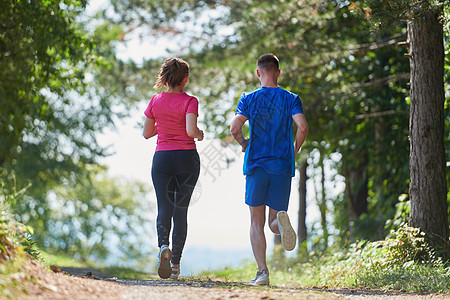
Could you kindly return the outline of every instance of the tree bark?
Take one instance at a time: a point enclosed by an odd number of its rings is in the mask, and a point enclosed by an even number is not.
[[[274,238],[274,244],[273,255],[274,263],[279,266],[283,265],[283,263],[286,257],[284,248],[283,248],[281,240],[281,235],[273,234]]]
[[[274,245],[280,245],[282,244],[281,240],[281,236],[282,235],[274,234]]]
[[[444,65],[443,26],[439,19],[440,13],[426,8],[420,10],[419,10],[416,17],[408,23],[408,38],[410,49],[411,94],[410,125],[409,131],[410,137],[410,183],[409,194],[411,202],[410,221],[411,226],[420,228],[427,234],[432,245],[446,258],[450,257],[448,241],[449,233],[447,210],[447,194],[446,171],[444,137],[444,84],[443,79]]]
[[[327,210],[326,200],[325,183],[324,157],[324,155],[321,151],[320,156],[321,178],[321,197],[318,201],[319,210],[321,215],[321,225],[323,233],[323,245],[324,249],[322,250],[326,250],[328,246],[328,233],[326,216]]]
[[[297,235],[298,233],[298,241],[299,245],[306,241],[307,239],[306,216],[306,193],[307,171],[307,163],[306,161],[300,164],[298,169],[300,174],[299,179],[299,184],[298,188],[299,196],[298,224]]]
[[[368,180],[367,173],[368,157],[367,153],[355,153],[352,159],[352,166],[348,166],[349,162],[344,164],[344,169],[346,188],[346,192],[349,199],[349,226],[350,236],[354,238],[355,234],[353,227],[351,225],[353,221],[368,211]]]

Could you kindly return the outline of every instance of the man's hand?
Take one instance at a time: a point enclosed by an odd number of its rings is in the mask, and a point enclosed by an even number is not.
[[[297,132],[295,140],[294,153],[295,154],[294,159],[297,155],[300,150],[301,147],[306,138],[308,131],[308,124],[305,117],[303,113],[299,113],[293,116],[292,117],[292,118],[297,126]]]
[[[242,152],[246,152],[244,151],[246,150],[249,140],[248,138],[244,138],[242,132],[242,127],[247,120],[248,119],[244,116],[240,114],[236,114],[231,123],[230,130],[232,135],[236,142],[240,144],[242,148]]]
[[[243,138],[243,144],[241,145],[242,149],[242,152],[245,152],[249,142],[249,138],[245,138],[244,140]]]

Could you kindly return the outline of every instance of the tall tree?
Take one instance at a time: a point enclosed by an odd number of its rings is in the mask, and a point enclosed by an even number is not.
[[[442,15],[442,7],[432,9],[429,3],[425,3],[421,6],[415,6],[416,14],[408,24],[408,40],[410,45],[411,85],[410,137],[411,143],[410,170],[411,226],[421,228],[431,235],[431,240],[436,247],[443,248],[446,257],[450,259],[450,248],[448,243],[449,229],[447,210],[447,199],[446,168],[444,140],[444,67],[443,28],[440,19]]]
[[[298,187],[299,197],[298,223],[297,231],[299,247],[299,253],[302,247],[306,248],[307,235],[306,218],[306,204],[307,206],[306,197],[306,193],[307,171],[307,167],[308,165],[306,160],[298,164],[299,176],[299,183]]]
[[[446,171],[444,136],[444,75],[443,16],[444,6],[447,1],[430,1],[426,0],[418,1],[378,1],[366,0],[366,4],[371,8],[371,13],[384,24],[401,19],[408,19],[408,39],[411,79],[411,100],[409,133],[410,139],[410,185],[409,194],[411,201],[410,226],[419,227],[427,233],[430,241],[445,258],[450,258],[448,213]]]
[[[59,123],[55,116],[57,111],[67,99],[66,93],[70,90],[82,93],[85,87],[81,84],[84,68],[94,60],[90,53],[92,46],[78,24],[74,20],[75,16],[85,7],[86,1],[66,1],[60,6],[60,1],[14,1],[1,0],[0,5],[0,96],[2,108],[0,115],[0,166],[13,162],[19,152],[25,150],[23,143],[34,139],[25,136],[41,135],[48,130],[53,130]],[[55,95],[60,97],[61,101],[56,106],[50,103]]]
[[[81,235],[87,240],[101,232],[110,232],[115,230],[118,235],[127,230],[120,226],[112,226],[100,220],[108,214],[113,219],[115,215],[131,231],[134,209],[124,206],[134,204],[131,199],[117,193],[113,184],[109,185],[105,179],[101,183],[106,189],[98,190],[94,178],[98,158],[108,154],[108,150],[98,142],[97,138],[103,129],[114,124],[114,118],[124,114],[117,111],[128,111],[117,107],[129,107],[130,100],[140,99],[146,77],[135,73],[135,64],[118,61],[115,56],[114,47],[123,31],[120,27],[99,26],[95,32],[88,32],[80,21],[87,1],[65,0],[38,0],[34,1],[0,0],[0,184],[4,193],[13,193],[16,187],[29,186],[24,196],[11,204],[16,214],[35,229],[35,237],[40,244],[71,253],[84,250]],[[102,254],[110,250],[102,244],[105,239],[99,238],[91,253]],[[111,201],[115,201],[118,210],[111,210]],[[92,195],[97,196],[94,203],[88,203]],[[54,206],[58,199],[66,205]],[[142,195],[143,191],[136,191],[134,195]],[[74,229],[58,232],[54,229]],[[106,193],[115,194],[107,198]],[[131,90],[136,92],[129,96]],[[80,191],[86,192],[82,197]]]

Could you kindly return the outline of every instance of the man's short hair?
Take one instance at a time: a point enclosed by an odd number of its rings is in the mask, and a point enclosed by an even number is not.
[[[257,61],[257,67],[261,70],[273,70],[278,71],[279,69],[279,60],[274,54],[270,53],[269,54],[265,54],[259,57]]]

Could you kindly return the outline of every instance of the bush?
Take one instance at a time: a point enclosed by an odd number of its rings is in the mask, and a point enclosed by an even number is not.
[[[436,257],[435,253],[425,239],[425,234],[418,229],[409,227],[403,223],[398,230],[391,232],[389,237],[384,240],[373,242],[364,241],[350,245],[347,251],[338,250],[326,255],[318,257],[312,257],[308,263],[299,265],[295,268],[301,275],[299,281],[303,283],[307,281],[310,285],[321,286],[348,287],[357,288],[361,287],[424,293],[450,293],[450,268],[445,266],[441,259]]]
[[[9,298],[14,298],[17,292],[25,292],[23,284],[23,279],[27,276],[21,270],[22,264],[27,260],[27,253],[30,254],[36,258],[38,254],[30,236],[33,230],[29,227],[16,221],[14,217],[9,210],[9,205],[5,203],[4,199],[0,199],[0,296],[5,296]]]
[[[16,221],[12,214],[9,211],[9,206],[2,201],[0,203],[0,262],[13,259],[16,252],[24,251],[34,257],[32,258],[37,258],[38,254],[33,241],[32,241],[30,236],[33,232],[32,228]]]
[[[279,253],[275,253],[269,260],[269,266],[271,283],[278,286],[311,287],[362,288],[402,291],[417,293],[450,293],[450,267],[445,265],[440,258],[437,258],[432,249],[426,241],[423,233],[418,229],[402,224],[399,229],[391,232],[389,237],[381,241],[371,242],[363,241],[349,245],[346,249],[331,248],[324,253],[312,252],[293,258],[284,256],[281,260]],[[252,263],[240,270],[227,270],[204,274],[210,277],[221,277],[233,281],[249,281],[254,274],[256,266]]]

